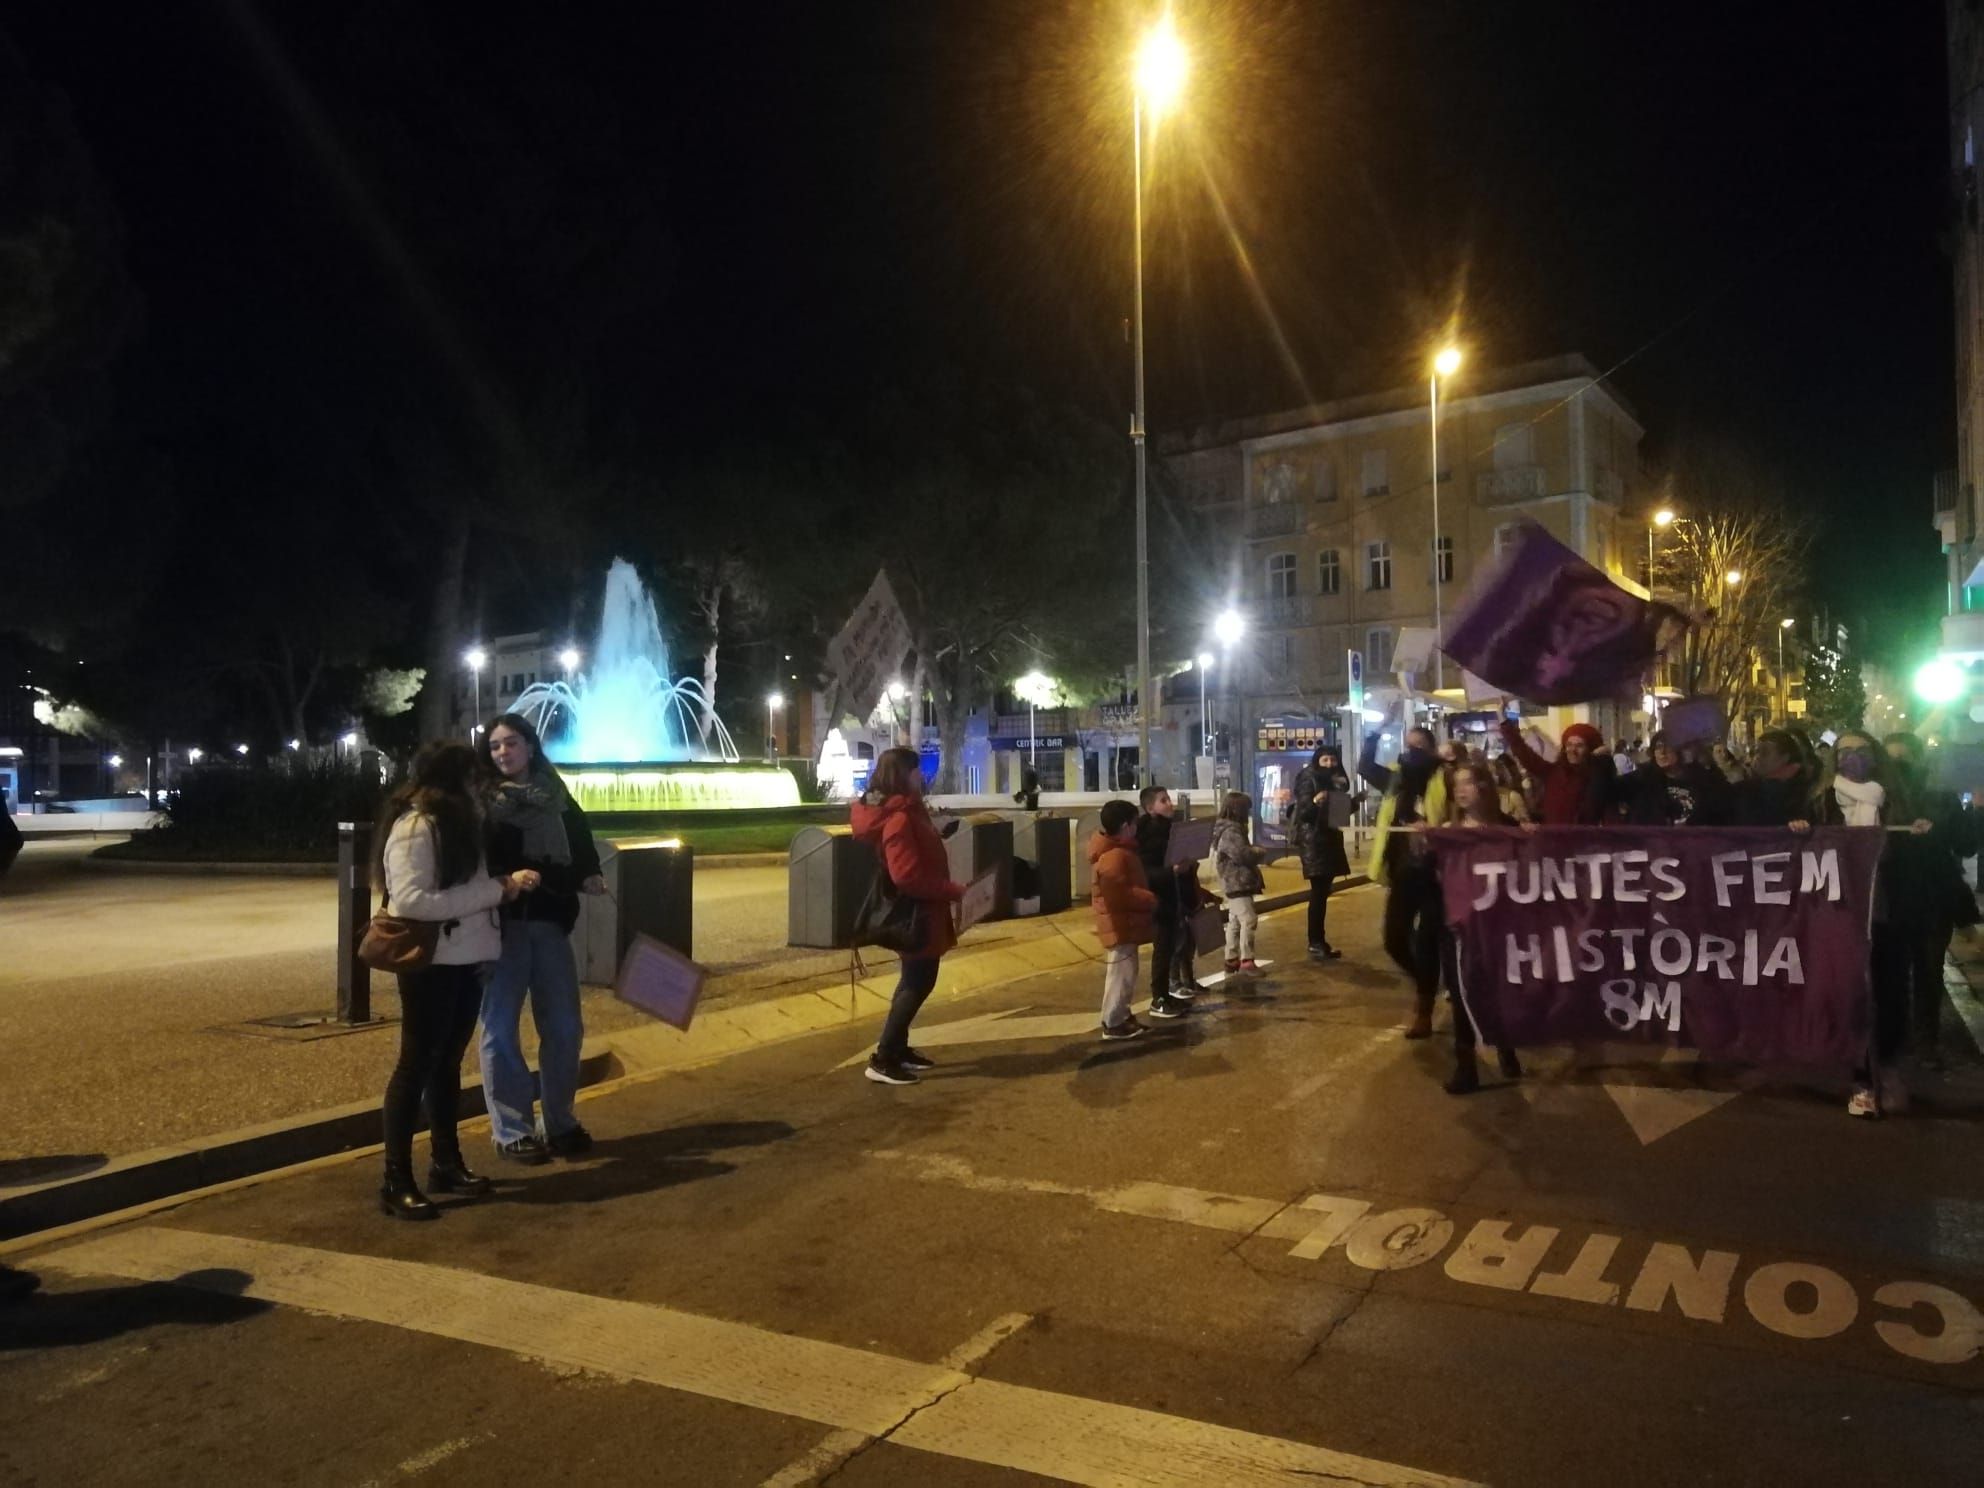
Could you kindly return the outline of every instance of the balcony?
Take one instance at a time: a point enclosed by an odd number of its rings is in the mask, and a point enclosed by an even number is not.
[[[1481,473],[1477,478],[1477,498],[1485,503],[1506,503],[1539,498],[1545,494],[1545,471],[1541,465],[1527,465]]]
[[[1247,533],[1251,538],[1270,538],[1288,535],[1301,530],[1303,523],[1303,509],[1299,503],[1285,502],[1255,507],[1248,512]]]
[[[1270,626],[1287,626],[1308,624],[1313,620],[1314,600],[1310,595],[1297,594],[1281,596],[1270,596],[1263,601],[1263,622]]]

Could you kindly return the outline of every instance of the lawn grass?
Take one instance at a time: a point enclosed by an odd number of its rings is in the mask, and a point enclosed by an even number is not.
[[[617,827],[594,834],[601,841],[643,841],[661,837],[679,838],[699,856],[742,853],[785,853],[792,838],[804,823],[777,823],[721,824],[656,827]]]

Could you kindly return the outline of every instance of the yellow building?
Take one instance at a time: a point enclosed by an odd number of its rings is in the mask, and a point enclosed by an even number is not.
[[[1472,576],[1522,518],[1533,519],[1577,552],[1637,589],[1647,541],[1638,451],[1644,431],[1631,409],[1582,356],[1572,355],[1508,368],[1461,372],[1442,384],[1436,541],[1429,389],[1424,385],[1221,426],[1165,450],[1172,476],[1193,506],[1230,514],[1240,528],[1239,596],[1252,631],[1239,672],[1243,718],[1334,717],[1347,701],[1348,653],[1362,653],[1367,687],[1391,682],[1393,652],[1402,629],[1435,625],[1435,587],[1443,614],[1458,604]],[[1238,501],[1215,476],[1237,470]],[[1600,723],[1631,732],[1624,716]],[[1460,686],[1449,663],[1447,685]]]

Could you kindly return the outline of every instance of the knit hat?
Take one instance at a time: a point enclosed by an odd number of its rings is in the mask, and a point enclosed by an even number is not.
[[[1590,723],[1572,723],[1563,731],[1561,743],[1567,743],[1574,738],[1581,738],[1586,742],[1588,749],[1594,752],[1601,748],[1604,742],[1602,732]]]

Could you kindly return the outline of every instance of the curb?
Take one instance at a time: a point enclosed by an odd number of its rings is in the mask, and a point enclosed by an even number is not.
[[[788,866],[790,854],[783,852],[761,852],[757,853],[721,853],[706,855],[697,854],[694,859],[694,868],[736,868]]]
[[[0,1192],[0,1241],[18,1240],[40,1232],[378,1144],[380,1107],[376,1098],[119,1157],[88,1173]],[[886,960],[870,976],[700,1015],[686,1033],[655,1023],[587,1040],[581,1061],[580,1088],[711,1065],[732,1055],[885,1014],[891,1002],[896,963]],[[994,942],[948,961],[943,978],[927,1005],[944,1005],[996,987],[1102,959],[1093,929],[1081,928],[1019,941]],[[465,1122],[486,1113],[478,1078],[464,1084],[460,1114]],[[1262,898],[1256,906],[1262,914],[1307,902],[1307,891]],[[1366,875],[1339,879],[1334,892],[1365,885]]]

